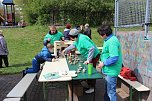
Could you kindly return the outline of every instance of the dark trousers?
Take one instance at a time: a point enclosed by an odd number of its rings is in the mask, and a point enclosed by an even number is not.
[[[40,69],[40,63],[34,58],[32,61],[32,67],[27,69],[25,72],[26,73],[37,73]]]
[[[6,67],[10,66],[9,65],[8,60],[8,56],[6,55],[0,55],[0,67],[1,69],[3,64],[2,60],[3,60]]]
[[[98,63],[100,56],[100,54],[99,54],[94,58],[93,58],[91,63],[93,63],[93,67],[96,68],[96,64]],[[88,80],[88,83],[90,87],[94,87],[96,83],[96,80],[92,79],[94,80]]]

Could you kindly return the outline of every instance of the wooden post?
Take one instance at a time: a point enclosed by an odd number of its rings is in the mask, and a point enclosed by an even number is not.
[[[3,13],[5,14],[3,15],[5,20],[4,21],[3,25],[4,24],[5,27],[6,16],[5,5],[3,5],[4,11]]]
[[[11,6],[11,13],[12,19],[11,17],[12,22],[11,20],[12,25],[11,23],[12,27],[13,25],[13,15],[12,8],[12,4]]]
[[[12,12],[13,16],[13,25],[15,25],[15,8],[13,4],[13,14]]]

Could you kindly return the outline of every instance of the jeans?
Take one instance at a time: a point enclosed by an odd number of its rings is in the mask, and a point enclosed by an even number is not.
[[[34,58],[32,61],[32,67],[27,69],[25,72],[26,73],[37,73],[40,69],[40,63]]]
[[[107,76],[106,74],[105,79],[105,88],[104,101],[117,101],[116,88],[117,80],[117,76]]]

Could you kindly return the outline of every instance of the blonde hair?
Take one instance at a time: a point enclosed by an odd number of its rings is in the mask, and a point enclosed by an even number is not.
[[[49,43],[48,43],[46,47],[49,48],[54,48],[54,45],[53,45]]]
[[[51,28],[49,29],[57,29],[55,25],[51,25],[47,27]]]

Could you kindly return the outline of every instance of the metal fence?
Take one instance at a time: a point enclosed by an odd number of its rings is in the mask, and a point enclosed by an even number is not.
[[[117,33],[117,28],[127,27],[142,26],[144,27],[145,25],[145,38],[147,38],[147,34],[148,32],[149,26],[152,22],[152,0],[115,0],[115,20],[114,25],[115,29],[115,33]]]

